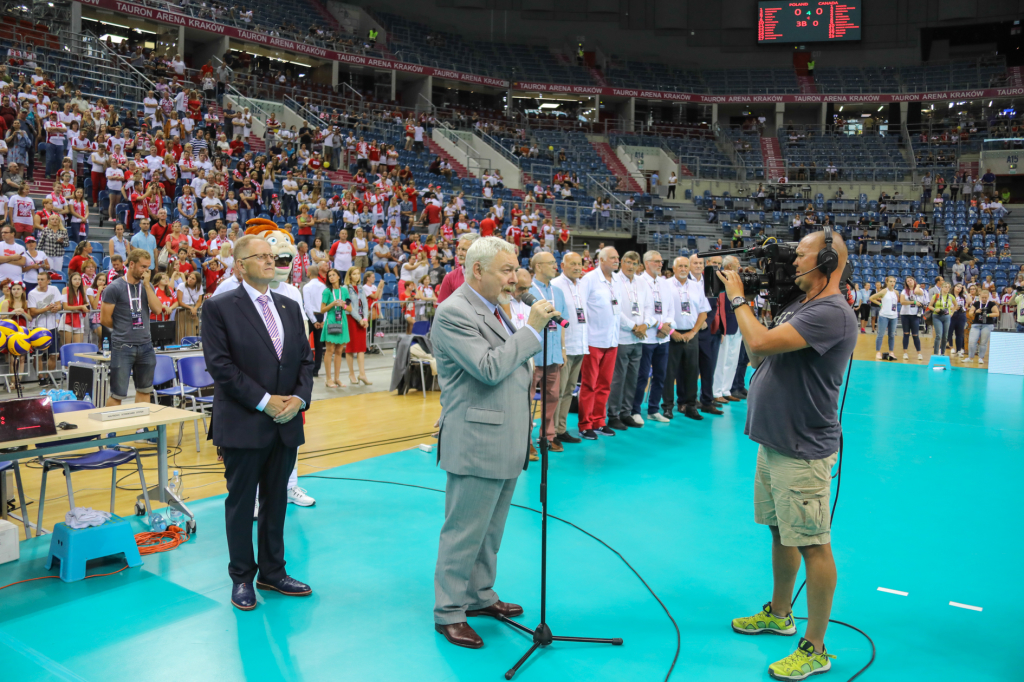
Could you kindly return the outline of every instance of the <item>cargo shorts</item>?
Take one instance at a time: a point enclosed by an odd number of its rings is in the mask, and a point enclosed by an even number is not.
[[[754,490],[755,523],[778,527],[782,545],[797,547],[830,544],[830,489],[832,468],[836,462],[838,453],[820,460],[805,460],[787,456],[767,446],[759,445]]]

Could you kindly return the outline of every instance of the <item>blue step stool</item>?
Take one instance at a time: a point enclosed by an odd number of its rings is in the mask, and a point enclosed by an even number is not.
[[[127,564],[132,567],[141,566],[143,562],[131,527],[128,521],[113,515],[104,525],[81,529],[71,529],[64,523],[55,524],[52,535],[49,554],[46,564],[46,569],[50,569],[57,558],[60,562],[60,579],[68,583],[86,578],[86,561],[118,554],[124,554]]]
[[[933,354],[930,358],[928,363],[929,369],[939,366],[943,367],[944,369],[951,370],[951,362],[949,356],[943,355],[937,355]]]

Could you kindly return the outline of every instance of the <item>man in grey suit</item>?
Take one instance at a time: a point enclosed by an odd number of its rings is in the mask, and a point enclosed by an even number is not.
[[[447,473],[445,520],[441,531],[435,575],[435,629],[453,644],[469,648],[482,648],[483,641],[465,620],[480,615],[512,617],[523,613],[521,606],[500,601],[493,588],[496,575],[496,559],[517,477],[526,466],[531,423],[529,392],[532,375],[527,361],[541,349],[541,332],[556,312],[550,302],[542,299],[532,306],[526,326],[517,331],[499,306],[510,302],[516,286],[518,264],[513,245],[494,237],[477,239],[466,253],[465,283],[439,306],[430,334],[441,387],[442,411],[438,444],[438,463]]]

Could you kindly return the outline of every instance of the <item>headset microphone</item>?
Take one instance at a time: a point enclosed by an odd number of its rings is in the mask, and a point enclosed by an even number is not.
[[[526,292],[520,297],[520,301],[531,307],[538,299],[529,292]],[[556,313],[554,317],[551,318],[552,321],[566,329],[569,323]]]
[[[819,263],[819,264],[809,270],[805,271],[806,272],[797,273],[793,276],[794,278],[799,277],[814,271],[820,268],[822,268],[823,263]]]

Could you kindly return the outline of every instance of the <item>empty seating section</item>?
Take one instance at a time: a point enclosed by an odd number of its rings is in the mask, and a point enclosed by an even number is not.
[[[894,253],[879,254],[851,255],[849,261],[853,271],[853,282],[857,284],[869,284],[874,287],[875,282],[881,281],[890,276],[897,277],[900,282],[906,277],[914,277],[916,281],[929,284],[939,275],[939,267],[933,258],[916,255],[898,255]]]
[[[900,75],[907,92],[916,92],[954,89],[987,88],[999,81],[1006,72],[1006,64],[1002,57],[972,61],[954,61],[942,64],[904,67],[900,69]]]
[[[838,179],[845,181],[860,181],[877,180],[902,181],[910,178],[910,169],[901,149],[899,135],[862,135],[824,134],[813,132],[798,135],[799,139],[793,140],[787,129],[779,132],[780,147],[787,166],[787,176],[793,180],[828,180],[826,170],[831,163],[838,169]]]
[[[682,137],[668,137],[648,135],[622,134],[612,134],[611,141],[613,148],[623,145],[667,148],[681,165],[686,167],[694,176],[705,178],[735,179],[737,175],[735,168],[730,160],[713,139]]]
[[[641,88],[668,91],[703,93],[708,91],[707,86],[702,82],[699,71],[680,69],[666,64],[632,61],[613,56],[606,70],[605,79],[611,87]]]
[[[594,85],[594,81],[588,70],[557,56],[548,48],[528,45],[476,42],[473,46],[486,63],[495,65],[499,75],[517,81],[533,81],[590,86]]]
[[[705,70],[701,72],[710,92],[724,94],[741,94],[745,93],[764,94],[797,94],[801,92],[800,86],[795,72],[791,67],[780,69],[742,69],[720,70]]]
[[[588,173],[603,183],[611,182],[613,187],[615,182],[611,180],[613,174],[604,163],[589,141],[584,133],[541,130],[533,132],[539,148],[546,149],[550,146],[556,156],[561,149],[565,150],[568,161],[561,170],[577,173],[582,181]]]
[[[760,140],[760,133],[756,130],[746,130],[739,128],[723,128],[723,144],[731,145],[735,152],[737,162],[743,169],[743,174],[740,179],[753,180],[765,180],[765,165]]]
[[[373,14],[387,30],[388,49],[400,60],[438,68],[450,69],[480,75],[493,76],[494,63],[486,63],[470,44],[457,34],[434,30],[427,26],[387,12],[377,12]]]
[[[815,69],[814,78],[820,92],[827,93],[890,93],[901,92],[897,70],[890,67],[854,67],[826,68]]]

